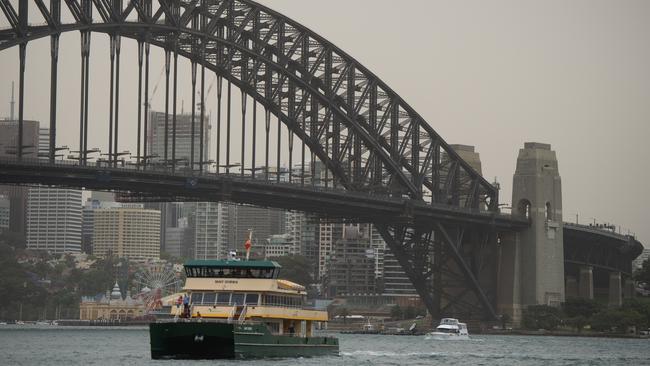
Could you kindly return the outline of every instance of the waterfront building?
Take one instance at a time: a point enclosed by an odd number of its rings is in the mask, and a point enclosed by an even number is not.
[[[327,293],[330,297],[377,294],[379,282],[375,272],[375,263],[376,251],[371,247],[370,232],[370,224],[357,224],[351,225],[343,224],[342,229],[342,236],[334,241],[328,264],[328,272],[326,282]]]
[[[77,190],[40,187],[36,187],[28,189],[27,210],[27,233],[26,237],[27,249],[34,250],[45,250],[53,254],[72,253],[77,253],[81,251],[81,236],[82,220],[81,191]]]
[[[93,255],[103,257],[114,255],[121,258],[127,258],[139,261],[160,257],[160,211],[141,208],[120,208],[95,209],[94,218],[93,249]]]
[[[384,295],[394,297],[417,297],[418,295],[409,278],[405,273],[396,257],[388,250],[384,253],[383,264],[383,284],[384,288],[383,291]]]
[[[112,291],[107,291],[106,294],[95,297],[83,297],[80,306],[80,320],[110,320],[114,321],[118,320],[122,321],[144,316],[146,313],[146,306],[142,299],[133,299],[127,291],[127,297],[123,299],[121,290],[116,282]]]

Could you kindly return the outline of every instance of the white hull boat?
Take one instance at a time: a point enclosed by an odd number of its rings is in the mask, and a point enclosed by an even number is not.
[[[460,323],[458,319],[450,318],[443,318],[440,323],[436,330],[427,334],[426,337],[427,340],[469,340],[469,336],[466,323]]]

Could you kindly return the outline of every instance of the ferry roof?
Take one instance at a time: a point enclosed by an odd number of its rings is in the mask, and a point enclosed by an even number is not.
[[[243,268],[270,269],[281,268],[281,265],[274,261],[248,260],[250,261],[222,260],[190,260],[183,265],[186,267],[200,267],[223,268]]]

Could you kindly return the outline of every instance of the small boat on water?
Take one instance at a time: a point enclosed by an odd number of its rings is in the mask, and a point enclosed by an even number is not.
[[[452,318],[443,318],[438,326],[435,331],[426,334],[426,339],[441,340],[469,340],[469,336],[468,332],[467,325],[458,321],[458,319]]]
[[[185,263],[186,283],[184,288],[187,301],[180,297],[171,311],[172,319],[150,323],[151,355],[153,359],[214,359],[280,357],[306,357],[339,354],[338,338],[314,336],[315,323],[328,321],[328,312],[305,308],[306,292],[304,286],[278,278],[281,266],[274,261],[238,260],[194,260]]]

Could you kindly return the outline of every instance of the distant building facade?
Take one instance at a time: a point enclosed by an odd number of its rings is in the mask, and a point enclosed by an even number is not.
[[[303,256],[313,265],[310,271],[315,279],[317,278],[318,272],[319,248],[319,220],[316,215],[309,213],[288,211],[286,215],[286,233],[290,235],[291,240],[292,252]]]
[[[253,245],[259,247],[263,247],[266,239],[272,235],[283,234],[285,225],[285,211],[281,210],[239,205],[229,205],[230,229],[228,246],[229,250],[239,250],[243,249],[244,243],[248,238],[250,229],[253,231]]]
[[[342,237],[334,240],[328,263],[328,273],[326,281],[327,292],[330,297],[343,296],[366,295],[378,293],[378,277],[375,272],[376,252],[371,246],[370,233],[370,225],[364,224],[349,225],[345,224],[342,229]]]
[[[94,217],[96,210],[121,207],[121,204],[113,201],[107,201],[96,199],[97,196],[93,193],[92,197],[88,199],[84,205],[82,215],[82,252],[89,254],[93,254],[94,221]]]
[[[227,257],[228,249],[228,232],[230,220],[230,211],[228,205],[218,202],[195,202],[194,219],[194,259],[223,259]]]
[[[277,234],[275,235],[271,235],[267,240],[264,249],[266,259],[267,258],[286,256],[295,254],[294,249],[292,238],[290,234]]]
[[[168,159],[172,159],[173,148],[172,143],[172,115],[168,115],[167,132],[168,142],[165,150],[165,112],[151,111],[149,116],[148,135],[148,148],[147,155],[154,156],[151,161],[164,161],[165,155],[165,151]],[[190,113],[182,113],[176,115],[175,159],[185,159],[189,162],[192,150],[192,117]],[[194,160],[197,164],[200,160],[201,123],[200,118],[200,114],[196,112],[194,122]],[[203,155],[204,161],[208,160],[209,153],[210,129],[209,116],[205,115],[203,123]],[[184,161],[183,164],[177,163],[179,165],[187,164]],[[193,168],[198,169],[198,165]]]
[[[27,197],[28,188],[19,186],[14,186],[0,185],[0,194],[5,195],[10,201],[10,231],[22,235],[26,235],[26,219]],[[17,149],[18,121],[9,119],[5,120],[0,120],[0,157],[16,157]],[[23,157],[28,158],[35,158],[38,156],[39,142],[39,121],[23,120]]]
[[[94,211],[93,255],[103,257],[114,255],[121,258],[128,258],[134,260],[143,260],[160,257],[160,211],[141,208],[109,208]]]
[[[113,290],[98,298],[92,297],[83,297],[80,306],[80,320],[99,320],[124,321],[144,316],[146,313],[146,307],[144,303],[141,299],[134,299],[127,293],[126,299],[123,299],[119,286],[115,283]]]
[[[27,233],[26,237],[27,249],[34,250],[45,250],[53,254],[72,253],[81,252],[81,237],[82,221],[81,190],[76,190],[41,187],[35,187],[28,190],[27,211]]]
[[[4,232],[4,231],[9,229],[10,223],[10,201],[8,197],[0,195],[0,232]]]

